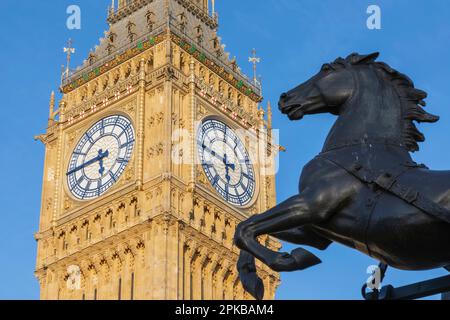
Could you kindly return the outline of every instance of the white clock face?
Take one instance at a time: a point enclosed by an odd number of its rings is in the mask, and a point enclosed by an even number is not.
[[[134,146],[135,138],[134,130],[130,120],[122,116],[114,115],[103,119],[94,124],[82,137],[73,152],[71,157],[66,175],[69,189],[75,198],[82,200],[89,200],[99,197],[109,190],[119,179],[129,162],[131,158]]]
[[[244,145],[239,138],[229,126],[217,120],[207,120],[202,123],[198,136],[198,152],[205,173],[212,185],[223,198],[228,202],[233,205],[242,207],[248,205],[251,201],[255,193],[255,177],[254,170],[247,152]]]

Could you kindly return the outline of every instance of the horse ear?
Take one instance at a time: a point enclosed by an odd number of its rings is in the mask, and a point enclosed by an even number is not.
[[[367,55],[361,55],[357,53],[354,53],[348,56],[346,60],[352,64],[355,65],[359,64],[375,62],[378,57],[379,57],[380,53],[379,52],[375,52]]]

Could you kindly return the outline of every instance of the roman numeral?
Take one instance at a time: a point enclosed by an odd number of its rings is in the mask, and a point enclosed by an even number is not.
[[[128,124],[123,130],[118,137],[119,139],[125,132],[126,134],[126,132],[131,125],[132,124]]]
[[[115,175],[110,171],[109,174],[111,178],[112,178],[114,182],[117,182],[117,179]]]
[[[86,133],[86,137],[91,144],[94,144],[95,142],[92,138],[88,133]]]
[[[214,186],[219,182],[220,178],[219,174],[218,176],[217,174],[213,179],[212,183]]]
[[[131,140],[125,143],[120,146],[120,149],[122,149],[135,142],[133,141],[135,140]]]
[[[104,135],[105,131],[104,120],[102,120],[100,133],[102,134],[100,135]]]
[[[243,176],[247,178],[248,180],[253,181],[254,181],[254,178],[249,175],[245,173],[243,173]]]
[[[215,166],[213,164],[209,163],[204,163],[204,166],[208,169],[212,168]]]
[[[121,164],[125,163],[129,163],[127,162],[129,161],[123,158],[119,158],[115,161],[117,161],[117,163]]]
[[[228,202],[229,198],[229,185],[227,184],[226,183],[225,188],[226,199]]]

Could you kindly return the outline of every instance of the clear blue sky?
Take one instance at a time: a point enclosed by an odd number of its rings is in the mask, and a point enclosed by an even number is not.
[[[450,92],[449,88],[450,62],[450,3],[446,0],[320,0],[218,0],[217,7],[220,14],[220,33],[230,52],[235,55],[246,73],[251,74],[251,66],[246,60],[254,46],[263,59],[258,72],[263,76],[265,98],[276,104],[280,93],[300,83],[317,72],[321,64],[356,51],[364,53],[380,50],[382,59],[415,80],[416,86],[429,92],[429,111],[442,117],[437,125],[421,125],[427,139],[420,152],[414,156],[417,161],[426,163],[434,169],[450,169],[450,143],[449,139],[450,115]],[[62,48],[69,37],[73,38],[77,52],[73,61],[78,66],[106,30],[105,15],[109,0],[51,0],[43,1],[21,0],[0,0],[0,95],[2,111],[0,173],[1,224],[0,233],[0,299],[38,299],[38,285],[33,275],[36,247],[33,235],[38,227],[44,147],[32,137],[45,131],[50,91],[58,88],[61,66],[65,60]],[[360,287],[367,277],[365,270],[374,261],[358,253],[339,245],[333,245],[328,251],[318,253],[324,264],[306,271],[282,275],[282,284],[278,292],[278,299],[359,299]],[[290,122],[275,110],[274,120],[276,128],[281,128],[281,142],[289,151],[281,156],[281,169],[278,176],[278,197],[281,201],[296,193],[300,170],[306,162],[319,152],[325,137],[333,122],[332,115],[308,117],[301,122]],[[396,285],[404,284],[445,274],[443,270],[416,273],[390,270],[386,281]],[[67,5],[78,4],[82,10],[82,30],[69,32],[65,27]],[[366,10],[369,4],[378,4],[382,10],[382,31],[371,31],[366,28]]]

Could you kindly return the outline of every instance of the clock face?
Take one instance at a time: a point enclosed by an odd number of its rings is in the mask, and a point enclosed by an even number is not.
[[[207,120],[202,123],[198,136],[198,150],[200,159],[205,173],[212,185],[223,198],[229,203],[233,205],[242,207],[248,205],[251,201],[255,193],[255,179],[254,170],[249,157],[244,145],[239,138],[229,126],[217,120]]]
[[[75,198],[82,200],[89,200],[99,197],[109,190],[119,179],[129,162],[132,155],[135,139],[134,129],[131,123],[127,118],[117,115],[104,118],[96,123],[84,134],[75,148],[71,157],[66,175],[69,189]]]

